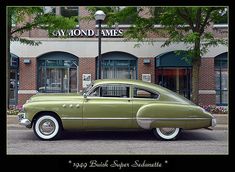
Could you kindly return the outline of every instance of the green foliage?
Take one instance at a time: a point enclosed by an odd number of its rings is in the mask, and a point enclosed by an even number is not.
[[[8,33],[11,41],[19,41],[24,44],[35,45],[39,45],[40,43],[39,41],[35,41],[23,38],[19,38],[23,33],[37,28],[38,29],[43,29],[48,31],[49,36],[51,36],[53,32],[54,31],[58,29],[71,29],[75,27],[77,23],[76,21],[77,17],[69,17],[71,18],[61,16],[57,16],[51,13],[44,14],[43,9],[42,7],[8,7]],[[26,20],[27,16],[32,18],[30,20]],[[11,27],[13,23],[17,27]]]
[[[20,108],[16,106],[9,106],[9,108],[7,110],[7,115],[16,115],[20,112],[22,108]]]

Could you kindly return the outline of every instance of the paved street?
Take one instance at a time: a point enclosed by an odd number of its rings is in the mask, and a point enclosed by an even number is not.
[[[211,131],[203,129],[182,132],[180,138],[176,141],[162,141],[155,139],[151,132],[147,131],[115,132],[107,131],[103,132],[99,131],[80,132],[65,132],[60,140],[52,141],[41,141],[37,139],[32,130],[21,128],[8,128],[7,133],[7,154],[162,154],[212,154],[228,154],[228,130],[215,130]]]

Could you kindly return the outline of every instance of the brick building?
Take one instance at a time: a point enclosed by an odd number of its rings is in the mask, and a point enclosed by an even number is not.
[[[97,74],[98,39],[96,35],[98,28],[95,21],[79,21],[79,25],[74,29],[67,32],[62,30],[54,31],[54,38],[48,38],[47,31],[36,29],[25,33],[21,36],[43,42],[38,46],[32,46],[21,44],[18,42],[12,42],[10,47],[12,55],[11,84],[11,104],[23,104],[31,96],[39,92],[78,92],[83,90],[91,80],[96,80]],[[153,45],[145,42],[139,47],[135,49],[136,41],[124,41],[122,34],[129,26],[128,24],[121,24],[108,29],[106,25],[102,25],[102,41],[101,78],[122,78],[137,79],[162,85],[190,99],[191,95],[192,75],[192,66],[181,58],[186,50],[184,44],[173,44],[168,47],[161,47],[165,39],[156,35],[151,35],[155,40]],[[217,47],[211,47],[207,53],[202,57],[200,71],[199,98],[201,104],[223,105],[227,105],[228,101],[228,69],[227,64],[228,48],[221,45]],[[63,15],[66,10],[70,10],[77,15],[82,16],[90,15],[85,7],[45,7],[46,10],[54,11],[58,15]],[[227,38],[228,34],[228,25],[212,25],[208,29],[214,33],[218,37]],[[61,39],[57,37],[62,34],[69,34],[69,39]],[[174,50],[181,50],[181,55],[176,56]]]

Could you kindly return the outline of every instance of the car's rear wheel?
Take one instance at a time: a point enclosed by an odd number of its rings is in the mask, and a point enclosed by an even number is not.
[[[37,118],[33,128],[34,130],[34,132],[39,139],[44,140],[52,140],[57,138],[61,132],[61,126],[59,121],[55,116],[48,114],[49,115],[44,114],[46,115],[42,115],[38,118]]]
[[[153,131],[155,135],[156,136],[161,139],[164,140],[175,140],[179,135],[181,131],[181,129],[179,128],[171,128],[165,127],[163,128],[155,128]]]

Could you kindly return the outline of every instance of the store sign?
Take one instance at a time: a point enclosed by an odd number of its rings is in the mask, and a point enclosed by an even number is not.
[[[151,82],[151,74],[142,74],[142,81],[149,82]]]
[[[86,88],[91,82],[91,74],[82,74],[82,82],[83,88]]]
[[[53,36],[58,37],[64,36],[75,37],[94,37],[94,36],[98,37],[98,32],[93,31],[95,30],[90,29],[82,30],[84,29],[79,29],[65,30],[61,30],[63,29],[55,31],[51,34],[53,34]],[[121,29],[104,29],[101,31],[102,37],[122,37],[123,35],[123,30]]]

